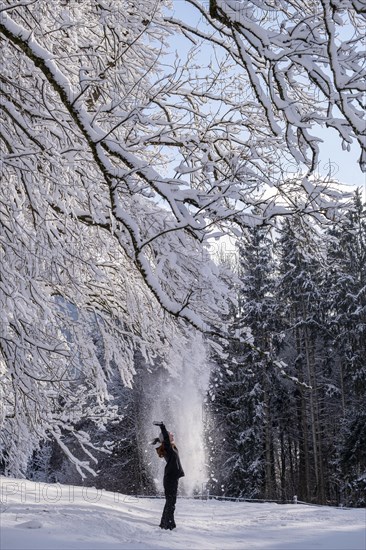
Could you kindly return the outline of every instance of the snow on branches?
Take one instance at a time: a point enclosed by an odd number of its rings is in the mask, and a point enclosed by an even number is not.
[[[359,162],[362,170],[366,171],[366,143],[364,111],[364,101],[366,74],[364,38],[366,18],[360,2],[352,0],[333,1],[329,0],[300,0],[295,2],[284,0],[254,1],[240,0],[210,0],[204,15],[208,21],[226,41],[225,46],[247,75],[254,94],[266,115],[268,126],[275,136],[285,131],[287,146],[297,162],[303,162],[315,170],[319,154],[315,125],[324,125],[337,131],[345,149],[349,149],[355,139],[361,150]],[[195,0],[186,1],[202,11],[202,6]]]

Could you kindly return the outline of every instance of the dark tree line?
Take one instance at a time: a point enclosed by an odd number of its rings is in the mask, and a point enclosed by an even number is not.
[[[357,191],[344,221],[327,230],[308,228],[296,217],[285,219],[279,231],[272,235],[262,228],[253,228],[239,244],[240,308],[232,314],[232,335],[249,327],[252,339],[250,345],[243,345],[234,339],[226,348],[227,359],[216,359],[207,405],[209,412],[210,489],[211,493],[255,498],[288,500],[297,495],[298,499],[309,502],[364,506],[366,500],[366,210]]]

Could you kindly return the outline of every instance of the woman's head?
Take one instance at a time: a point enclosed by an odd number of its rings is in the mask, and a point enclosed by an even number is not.
[[[160,446],[156,448],[157,453],[160,458],[164,458],[166,455],[165,446],[163,441]]]

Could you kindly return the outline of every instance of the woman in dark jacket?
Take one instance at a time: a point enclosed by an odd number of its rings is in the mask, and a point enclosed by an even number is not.
[[[163,422],[156,422],[153,424],[160,426],[161,430],[161,436],[152,441],[160,458],[164,458],[166,463],[163,482],[166,502],[164,508],[160,524],[160,528],[172,530],[176,527],[174,515],[178,486],[178,482],[179,478],[184,476],[184,472],[181,465],[178,450],[174,443],[172,434],[169,434]]]

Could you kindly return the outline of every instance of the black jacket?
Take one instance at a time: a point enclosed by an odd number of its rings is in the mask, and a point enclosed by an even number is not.
[[[161,430],[164,440],[164,448],[166,453],[165,457],[166,463],[164,474],[164,479],[178,479],[185,475],[180,461],[178,450],[176,447],[171,445],[169,434],[164,424],[161,425]]]

